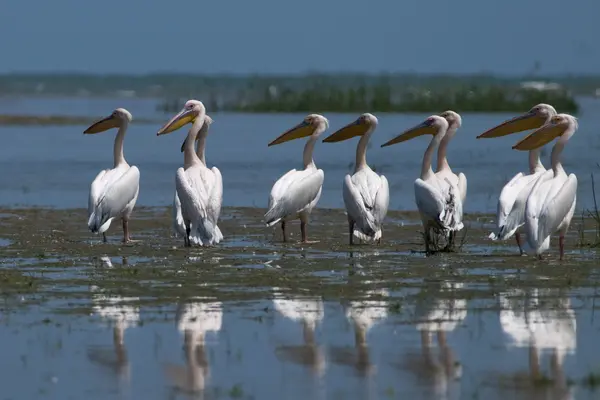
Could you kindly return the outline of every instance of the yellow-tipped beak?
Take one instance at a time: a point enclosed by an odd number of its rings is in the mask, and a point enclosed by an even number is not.
[[[112,128],[115,128],[119,126],[119,120],[113,115],[111,115],[98,121],[93,124],[84,131],[84,134],[94,134],[102,132]]]
[[[360,122],[360,120],[356,120],[335,132],[323,140],[323,142],[331,143],[343,141],[357,136],[361,136],[365,134],[368,130],[368,126],[365,124]]]
[[[156,134],[159,135],[167,134],[179,129],[185,125],[194,121],[195,117],[191,110],[184,109],[164,125]]]
[[[566,128],[564,125],[550,123],[543,126],[530,134],[513,146],[513,149],[527,151],[539,148],[550,142],[557,137],[561,136],[564,132]]]
[[[309,136],[313,134],[314,128],[307,122],[303,121],[303,122],[299,124],[287,131],[271,142],[267,145],[270,146],[280,144],[289,141]]]
[[[545,123],[545,118],[533,112],[529,112],[511,119],[477,136],[477,138],[493,138],[500,137],[524,131],[541,127]]]
[[[402,133],[396,137],[385,143],[380,147],[384,147],[410,140],[419,136],[428,134],[435,135],[437,130],[426,122],[423,122],[418,125]]]

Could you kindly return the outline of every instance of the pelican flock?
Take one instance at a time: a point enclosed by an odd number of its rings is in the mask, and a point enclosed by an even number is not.
[[[567,175],[561,163],[560,157],[563,149],[578,127],[576,118],[567,114],[559,114],[552,105],[540,103],[526,112],[489,129],[476,138],[497,138],[529,130],[535,130],[514,146],[513,150],[528,151],[529,169],[525,172],[519,172],[503,186],[497,202],[496,228],[488,237],[493,240],[506,240],[514,235],[521,255],[525,253],[521,236],[525,234],[528,251],[540,258],[550,247],[550,236],[558,234],[560,259],[564,258],[564,241],[576,207],[577,177],[573,174]],[[172,210],[172,225],[175,236],[183,237],[185,245],[213,246],[224,240],[218,224],[223,200],[223,183],[219,168],[207,166],[205,156],[206,140],[213,121],[202,102],[188,99],[181,111],[158,130],[157,135],[169,134],[191,123],[188,134],[181,147],[183,166],[177,169]],[[420,175],[414,182],[415,201],[424,230],[426,255],[438,251],[433,234],[442,234],[447,240],[446,250],[453,249],[454,235],[464,227],[463,216],[467,195],[467,179],[465,173],[453,171],[448,160],[448,146],[463,123],[461,115],[454,111],[449,110],[432,116],[381,145],[385,147],[429,134],[433,136],[423,156]],[[335,143],[359,137],[356,149],[354,171],[343,178],[342,193],[348,224],[348,245],[354,245],[354,240],[381,244],[384,221],[390,204],[390,190],[387,178],[373,170],[367,163],[366,154],[369,142],[379,123],[377,117],[370,113],[365,113],[322,140],[326,143]],[[320,114],[309,114],[302,121],[269,143],[268,147],[307,137],[303,153],[303,168],[289,170],[273,184],[263,222],[269,227],[280,224],[284,243],[289,240],[285,222],[300,219],[301,243],[317,243],[308,241],[307,227],[311,213],[320,199],[324,181],[324,171],[316,166],[313,156],[314,147],[320,137],[329,127],[329,120]],[[113,219],[120,218],[123,223],[123,242],[131,242],[128,223],[139,194],[140,169],[127,163],[123,154],[124,135],[133,116],[126,109],[118,108],[111,115],[96,122],[85,130],[84,134],[96,134],[112,128],[119,128],[114,143],[114,167],[100,172],[91,184],[88,206],[88,228],[95,233],[103,233],[103,242],[107,242],[106,233]],[[558,137],[552,150],[550,170],[545,168],[540,158],[541,148]],[[437,149],[437,166],[434,172],[432,162]]]
[[[202,245],[212,245],[218,243],[224,238],[217,224],[222,204],[223,194],[222,177],[218,168],[214,167],[210,170],[205,164],[204,157],[199,157],[193,144],[198,140],[199,153],[203,155],[206,137],[208,129],[202,131],[202,127],[206,122],[206,110],[202,102],[195,100],[188,100],[181,111],[168,122],[158,131],[156,135],[164,135],[179,129],[188,123],[192,124],[183,146],[184,160],[184,166],[179,168],[176,173],[176,189],[181,205],[181,213],[186,233],[184,238],[186,246],[191,246],[191,243]]]
[[[536,149],[558,137],[551,154],[551,173],[539,178],[533,187],[527,199],[525,213],[525,229],[529,246],[540,259],[542,254],[550,248],[550,236],[559,233],[559,242],[560,260],[564,258],[564,236],[568,229],[575,210],[578,179],[575,174],[567,175],[560,161],[561,154],[566,144],[578,128],[578,123],[575,117],[567,114],[557,114],[546,124],[529,135],[512,148],[519,150],[529,150]]]
[[[432,239],[431,234],[432,230],[439,230],[448,237],[451,232],[463,229],[462,216],[462,204],[459,193],[449,179],[439,177],[432,171],[432,162],[433,154],[446,134],[449,125],[447,120],[443,117],[433,115],[414,127],[409,129],[380,146],[385,147],[412,139],[422,135],[429,134],[434,135],[424,154],[420,177],[415,180],[414,186],[416,203],[421,217],[424,229],[426,254],[431,251]]]
[[[186,228],[181,209],[181,202],[175,189],[172,212],[173,222],[173,229],[176,237],[186,237]],[[196,138],[195,142],[197,143],[196,154],[204,166],[206,166],[205,155],[205,143],[209,128],[213,121],[210,116],[206,115],[205,120]],[[187,139],[185,139],[181,147],[181,152],[184,153],[186,145]]]
[[[514,234],[521,254],[523,254],[520,236],[524,223],[525,205],[534,184],[546,171],[540,159],[540,147],[529,150],[529,173],[520,172],[507,182],[501,191],[498,201],[497,210],[497,231],[490,234],[491,240],[507,240]],[[541,127],[557,114],[555,109],[550,105],[541,103],[535,106],[527,112],[507,121],[481,134],[476,138],[494,138]]]
[[[377,127],[378,121],[374,115],[367,113],[360,116],[357,120],[342,128],[322,141],[325,142],[337,142],[349,139],[356,136],[361,136],[357,146],[354,172],[352,176],[346,174],[343,185],[343,198],[349,222],[349,244],[353,245],[353,237],[366,241],[381,241],[382,231],[382,224],[387,212],[389,204],[389,193],[388,182],[385,176],[376,174],[368,165],[366,161],[366,151],[370,137]]]
[[[127,128],[132,119],[131,113],[122,108],[118,108],[110,115],[96,122],[85,130],[83,134],[96,134],[112,128],[118,128],[118,132],[115,138],[113,154],[114,158],[114,165],[112,169],[102,170],[93,181],[90,188],[88,206],[88,229],[94,233],[102,233],[104,242],[108,241],[105,233],[109,228],[114,218],[121,218],[123,225],[123,242],[127,243],[131,241],[128,227],[128,223],[139,194],[139,188],[140,170],[135,166],[130,166],[124,158],[123,149],[123,143]]]
[[[306,225],[310,214],[320,198],[324,179],[324,173],[322,169],[317,169],[313,157],[313,149],[319,137],[329,126],[328,120],[323,116],[316,114],[310,114],[299,124],[287,131],[271,142],[269,146],[280,144],[292,140],[309,137],[305,145],[303,155],[303,170],[292,169],[275,182],[272,188],[269,199],[268,210],[264,216],[267,226],[272,226],[281,222],[283,241],[287,241],[286,232],[286,220],[295,218],[299,218],[301,222],[301,239],[303,243],[307,243]]]

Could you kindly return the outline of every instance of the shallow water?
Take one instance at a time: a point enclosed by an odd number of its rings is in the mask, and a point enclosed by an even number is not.
[[[0,168],[11,173],[0,175],[0,205],[36,205],[66,208],[86,206],[90,183],[100,170],[112,166],[112,145],[115,133],[83,136],[84,126],[36,127],[7,126],[0,129],[4,145],[0,149]],[[289,170],[300,166],[304,140],[299,140],[268,148],[267,144],[285,130],[298,123],[304,115],[282,114],[248,114],[219,113],[212,115],[215,120],[207,146],[207,162],[220,168],[224,181],[224,206],[265,207],[273,182]],[[468,179],[468,198],[464,212],[495,212],[497,199],[504,182],[527,167],[527,155],[510,149],[524,134],[518,134],[496,139],[474,139],[478,134],[510,117],[506,114],[464,114],[463,126],[449,147],[449,161],[454,170],[464,172]],[[149,206],[170,205],[173,197],[175,171],[183,162],[179,149],[186,133],[185,129],[157,138],[158,125],[132,125],[125,142],[125,154],[128,161],[138,166],[141,172],[141,186],[138,204]],[[379,148],[383,142],[426,117],[422,115],[378,114],[380,123],[368,153],[369,164],[388,177],[391,195],[390,209],[415,210],[413,184],[420,171],[421,162],[428,138],[420,138],[388,148]],[[100,117],[118,106],[127,107],[135,116],[166,121],[170,116],[155,111],[156,100],[147,99],[87,99],[83,98],[37,99],[23,98],[16,101],[0,101],[0,113],[60,114]],[[598,172],[597,159],[600,140],[595,128],[600,125],[600,100],[583,98],[581,102],[580,128],[564,151],[564,164],[567,171],[578,175],[578,208],[592,207],[590,174]],[[335,144],[318,143],[315,150],[315,161],[325,172],[325,181],[319,207],[343,208],[341,192],[343,177],[352,170],[356,144],[354,139]],[[326,114],[330,121],[330,133],[352,120],[356,115]],[[543,162],[549,167],[549,148],[544,151]]]
[[[221,227],[226,239],[219,247],[184,249],[180,240],[169,237],[169,209],[140,207],[132,224],[134,244],[121,246],[118,227],[111,227],[108,245],[84,230],[85,210],[11,210],[0,226],[0,235],[11,242],[0,250],[0,325],[2,398],[183,399],[193,398],[290,399],[468,398],[579,399],[597,398],[600,388],[600,351],[596,344],[600,322],[595,319],[598,275],[596,250],[577,247],[577,232],[567,236],[567,259],[559,263],[553,250],[543,262],[518,256],[513,243],[496,243],[486,240],[489,215],[469,216],[463,247],[455,252],[423,257],[415,213],[390,212],[390,220],[406,222],[404,227],[389,223],[381,246],[348,246],[342,210],[316,210],[308,237],[319,242],[307,245],[297,243],[299,226],[291,224],[292,241],[280,244],[279,229],[265,229],[259,222],[263,209],[224,207]]]

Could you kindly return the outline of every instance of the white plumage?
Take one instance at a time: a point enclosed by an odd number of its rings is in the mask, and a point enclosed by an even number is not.
[[[517,173],[502,189],[497,204],[497,216],[496,221],[497,229],[488,236],[493,240],[506,240],[514,235],[521,254],[523,253],[521,245],[520,234],[523,230],[525,210],[525,203],[538,179],[546,177],[546,170],[540,160],[540,148],[529,150],[529,173]],[[526,113],[506,121],[478,136],[478,138],[490,138],[499,137],[531,129],[538,128],[548,122],[556,114],[556,110],[550,105],[542,103],[535,106]]]
[[[105,243],[106,239],[105,233],[109,228],[113,219],[119,218],[123,219],[124,242],[130,241],[128,226],[128,222],[138,197],[140,173],[138,168],[127,163],[123,155],[123,142],[127,127],[132,118],[131,114],[126,110],[121,108],[116,110],[109,116],[93,124],[83,133],[92,134],[101,132],[111,128],[119,127],[114,146],[114,168],[101,171],[91,184],[88,202],[88,227],[92,233],[102,233]]]
[[[268,207],[264,220],[267,226],[272,226],[280,222],[282,223],[283,241],[287,240],[285,228],[286,220],[299,218],[301,222],[301,230],[302,242],[307,242],[306,226],[310,213],[319,200],[324,179],[324,171],[317,168],[312,157],[314,146],[320,134],[328,128],[328,122],[326,118],[317,114],[310,114],[302,122],[284,133],[269,144],[269,146],[304,137],[310,136],[304,148],[303,156],[304,170],[292,169],[275,182],[270,193]]]
[[[176,187],[173,209],[173,218],[174,230],[184,236],[185,246],[191,246],[191,243],[203,246],[217,244],[224,238],[217,224],[222,204],[223,187],[221,174],[217,167],[207,168],[204,156],[205,142],[208,131],[208,126],[203,130],[205,124],[210,125],[213,121],[206,113],[204,105],[200,101],[194,100],[189,100],[181,111],[159,130],[158,135],[170,133],[191,122],[192,126],[182,147],[184,155],[184,166],[177,170],[175,179]],[[198,150],[193,146],[198,139]]]
[[[358,119],[335,132],[322,141],[329,143],[343,141],[356,136],[361,137],[357,145],[354,174],[345,176],[343,184],[343,197],[349,224],[349,242],[353,245],[353,237],[366,241],[380,241],[382,234],[382,225],[388,210],[389,202],[389,189],[387,180],[383,175],[379,175],[370,168],[366,161],[366,152],[369,140],[376,128],[378,123],[377,118],[369,112],[361,115]]]
[[[526,202],[525,211],[525,229],[529,246],[535,255],[541,258],[541,254],[550,248],[550,236],[555,233],[559,233],[560,259],[564,257],[564,236],[569,227],[575,210],[577,189],[577,177],[573,174],[567,175],[560,161],[560,155],[567,142],[578,128],[577,119],[567,114],[558,114],[550,120],[550,122],[534,132],[513,147],[517,150],[528,150],[533,147],[538,148],[558,136],[559,138],[553,148],[551,158],[552,170],[542,176],[534,185]]]

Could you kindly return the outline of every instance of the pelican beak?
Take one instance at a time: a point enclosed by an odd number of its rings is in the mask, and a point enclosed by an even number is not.
[[[201,129],[202,130],[206,129],[207,131],[208,129],[208,128],[214,121],[210,116],[206,115],[205,114],[205,118],[204,123]],[[187,137],[186,137],[181,146],[181,151],[183,154],[185,146],[185,145],[187,141]],[[199,139],[200,135],[196,135],[196,143]]]
[[[112,128],[115,128],[119,126],[119,120],[113,115],[111,115],[98,121],[93,124],[84,131],[84,134],[94,134],[102,132]]]
[[[424,121],[414,127],[407,130],[402,133],[389,141],[380,146],[384,147],[410,140],[419,136],[428,134],[435,135],[436,133],[436,129],[426,121]]]
[[[529,112],[511,119],[477,136],[477,138],[491,138],[500,137],[532,129],[535,129],[543,126],[546,121],[544,117],[533,112]]]
[[[323,140],[323,142],[331,143],[343,141],[352,138],[356,136],[361,136],[365,134],[368,130],[368,124],[362,123],[360,119],[357,120],[345,126],[332,134]]]
[[[270,146],[280,144],[285,142],[297,139],[310,136],[315,131],[311,124],[304,121],[287,131],[271,142],[267,145]]]
[[[513,146],[512,148],[516,150],[529,151],[541,147],[550,142],[557,137],[561,136],[566,129],[566,126],[562,124],[548,123],[530,134]]]
[[[185,125],[194,121],[195,117],[192,111],[188,109],[184,109],[181,111],[163,126],[156,134],[159,135],[167,134],[179,129]]]

